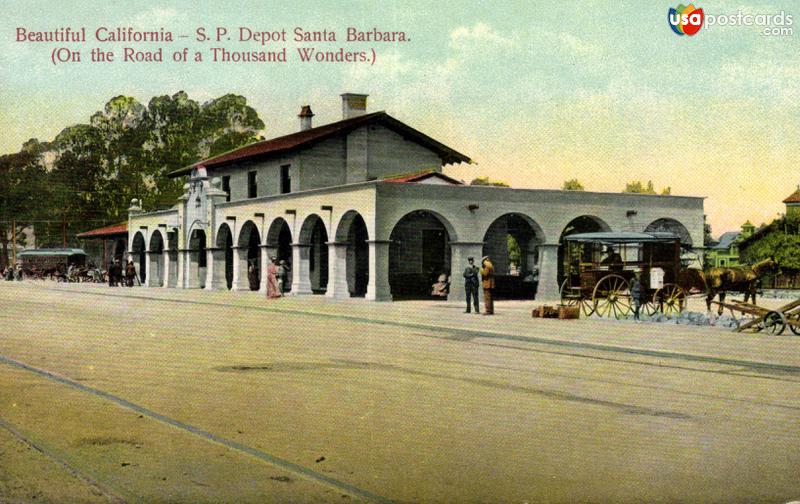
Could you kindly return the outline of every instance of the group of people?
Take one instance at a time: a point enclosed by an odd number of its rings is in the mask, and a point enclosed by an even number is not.
[[[135,265],[132,260],[128,260],[124,268],[123,268],[119,259],[116,259],[110,267],[108,271],[108,276],[109,286],[112,287],[123,286],[132,287],[136,281],[137,277]]]
[[[23,272],[22,267],[19,263],[14,267],[10,266],[2,270],[2,278],[7,281],[11,281],[15,280],[20,281],[23,279]]]
[[[281,298],[284,294],[290,269],[286,261],[284,259],[279,261],[277,257],[271,257],[270,262],[267,268],[267,290],[266,295],[268,299]]]
[[[475,314],[480,314],[478,295],[479,295],[479,288],[483,287],[484,299],[484,315],[494,315],[493,292],[495,288],[495,275],[494,268],[490,260],[489,256],[484,256],[481,261],[481,267],[476,266],[473,256],[468,258],[468,265],[465,269],[463,275],[465,281],[466,301],[466,308],[465,313],[471,313],[471,309],[473,304]]]

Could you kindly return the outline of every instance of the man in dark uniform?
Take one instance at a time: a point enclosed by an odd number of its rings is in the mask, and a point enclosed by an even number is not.
[[[469,257],[468,260],[469,265],[465,269],[463,274],[465,283],[466,301],[466,309],[465,313],[471,313],[471,299],[473,302],[476,314],[480,314],[478,296],[479,282],[479,268],[475,266],[473,257]]]

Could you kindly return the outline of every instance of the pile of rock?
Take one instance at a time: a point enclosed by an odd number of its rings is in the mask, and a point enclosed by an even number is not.
[[[716,313],[710,314],[699,312],[693,312],[686,311],[671,317],[661,313],[656,313],[649,316],[641,313],[640,320],[643,322],[701,326],[710,326],[728,329],[736,328],[739,324],[735,318],[727,314],[717,316]],[[633,321],[632,313],[625,318],[626,321]],[[616,320],[614,319],[602,319],[605,320]]]

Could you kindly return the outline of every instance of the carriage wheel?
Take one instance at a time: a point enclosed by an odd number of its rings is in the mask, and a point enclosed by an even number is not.
[[[601,278],[596,285],[592,296],[595,312],[602,317],[613,317],[618,319],[626,317],[631,311],[631,301],[628,283],[621,275],[612,274]]]
[[[770,311],[764,318],[763,323],[758,325],[763,327],[770,335],[780,335],[784,332],[786,325],[786,320],[783,314],[776,311]]]
[[[654,303],[662,313],[668,316],[676,315],[684,310],[686,306],[686,293],[681,287],[675,284],[668,283],[656,291],[654,295]]]
[[[794,326],[796,325],[787,324],[793,334],[798,335],[800,335],[800,327]],[[800,313],[796,313],[791,315],[788,317],[791,321],[800,322]]]
[[[594,303],[590,300],[581,294],[580,297],[570,296],[569,294],[571,290],[567,283],[569,279],[565,279],[562,283],[560,289],[560,296],[562,304],[569,306],[581,305],[579,306],[585,317],[591,316],[594,312]]]
[[[655,298],[653,297],[646,301],[643,300],[640,306],[640,312],[648,316],[652,316],[659,311],[658,305],[655,302]]]

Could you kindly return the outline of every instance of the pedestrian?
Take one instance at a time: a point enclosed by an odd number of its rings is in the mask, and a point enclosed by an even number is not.
[[[251,262],[249,262],[247,275],[248,276],[249,287],[251,291],[257,291],[259,288],[259,280],[257,271],[254,264]]]
[[[128,287],[132,287],[134,283],[134,280],[136,276],[136,271],[135,266],[132,260],[129,260],[125,270],[126,284]]]
[[[277,257],[272,257],[267,269],[267,290],[266,295],[268,299],[272,299],[281,297],[281,289],[278,278],[278,273],[279,267]]]
[[[494,315],[493,304],[493,292],[495,288],[495,278],[494,269],[489,256],[485,256],[482,258],[480,272],[482,280],[482,284],[484,295],[484,307],[485,305],[484,315]]]
[[[640,321],[640,311],[642,290],[642,286],[640,280],[640,274],[641,273],[637,272],[631,281],[630,286],[630,292],[631,298],[633,302],[634,308],[634,321]]]
[[[465,269],[463,275],[465,284],[466,300],[466,309],[465,313],[471,313],[471,300],[474,305],[475,314],[479,314],[479,295],[478,290],[480,286],[479,276],[480,270],[474,263],[474,257],[468,257],[468,265]]]
[[[118,259],[115,259],[113,264],[109,268],[108,274],[109,286],[112,287],[116,287],[118,283],[118,276],[121,269],[120,264]]]
[[[277,273],[278,289],[281,296],[283,296],[285,292],[286,285],[288,280],[288,274],[290,270],[286,260],[280,260],[278,264]]]
[[[23,272],[21,263],[16,265],[15,276],[15,280],[20,281],[24,280],[23,279]]]

